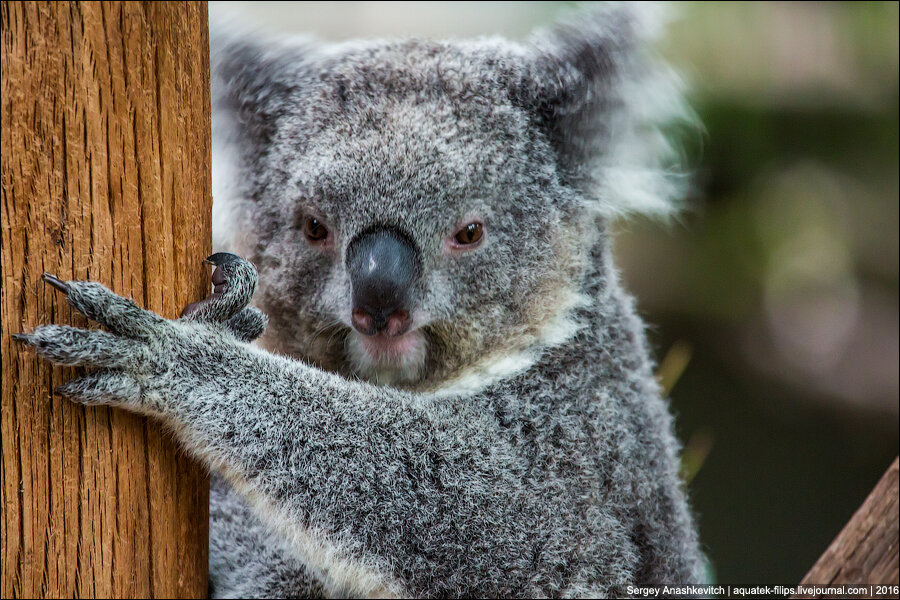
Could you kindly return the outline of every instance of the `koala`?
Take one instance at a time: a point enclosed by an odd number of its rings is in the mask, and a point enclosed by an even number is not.
[[[15,338],[57,364],[96,368],[56,390],[76,402],[116,406],[159,419],[211,472],[210,593],[216,597],[428,596],[604,597],[625,595],[628,584],[702,584],[705,563],[678,470],[678,447],[668,406],[656,382],[642,322],[616,271],[609,225],[619,214],[662,213],[676,208],[682,185],[678,153],[665,134],[668,122],[690,118],[676,79],[649,49],[656,21],[641,5],[595,6],[525,40],[386,40],[327,43],[304,37],[276,37],[212,30],[214,218],[213,292],[169,321],[95,283],[44,278],[104,331],[48,324]]]

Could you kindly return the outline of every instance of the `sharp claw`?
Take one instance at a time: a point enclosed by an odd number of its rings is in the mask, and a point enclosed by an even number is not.
[[[226,252],[220,252],[212,255],[205,259],[202,263],[217,266],[226,265],[241,260],[240,257],[234,254]]]
[[[56,277],[48,273],[44,273],[42,276],[43,281],[65,294],[68,295],[70,289],[68,285],[64,282]]]
[[[16,333],[10,335],[11,339],[19,343],[28,344],[30,341],[29,335],[20,333]]]

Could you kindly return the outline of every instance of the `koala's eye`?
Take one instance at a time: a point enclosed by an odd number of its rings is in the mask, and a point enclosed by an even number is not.
[[[460,246],[471,246],[477,244],[483,238],[483,225],[477,221],[466,225],[455,234],[454,241]]]
[[[328,235],[328,229],[317,219],[313,217],[306,217],[304,228],[307,238],[311,241],[316,242],[320,242],[326,239]]]

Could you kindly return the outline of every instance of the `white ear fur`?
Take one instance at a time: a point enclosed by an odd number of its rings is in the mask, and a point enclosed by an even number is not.
[[[580,188],[594,201],[591,207],[604,216],[639,214],[666,216],[678,211],[688,187],[685,160],[671,130],[691,131],[697,129],[697,120],[684,99],[684,85],[679,75],[655,54],[654,46],[669,19],[668,7],[655,3],[631,3],[605,2],[575,12],[550,29],[536,32],[529,41],[544,63],[540,76],[551,80],[543,92],[560,104],[555,110],[556,126],[564,130],[556,133],[556,140],[563,145],[563,159],[578,163]],[[548,72],[546,64],[555,65],[555,71]]]

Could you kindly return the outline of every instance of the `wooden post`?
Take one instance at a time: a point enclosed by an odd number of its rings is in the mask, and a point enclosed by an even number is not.
[[[83,407],[52,396],[51,390],[77,373],[75,369],[53,368],[11,343],[10,335],[48,322],[97,327],[71,311],[62,296],[40,282],[42,271],[68,278],[95,280],[167,317],[177,317],[184,304],[200,299],[208,290],[208,275],[200,263],[211,251],[210,117],[207,6],[199,2],[2,2],[2,371],[2,597],[199,597],[207,594],[208,484],[201,467],[187,459],[158,424],[122,411]]]
[[[836,586],[844,584],[859,584],[892,585],[895,589],[898,584],[898,518],[898,460],[896,458],[866,500],[820,558],[803,579],[802,586]],[[801,598],[818,597],[840,597],[827,595],[823,596],[796,595]],[[896,590],[882,597],[896,597]]]

